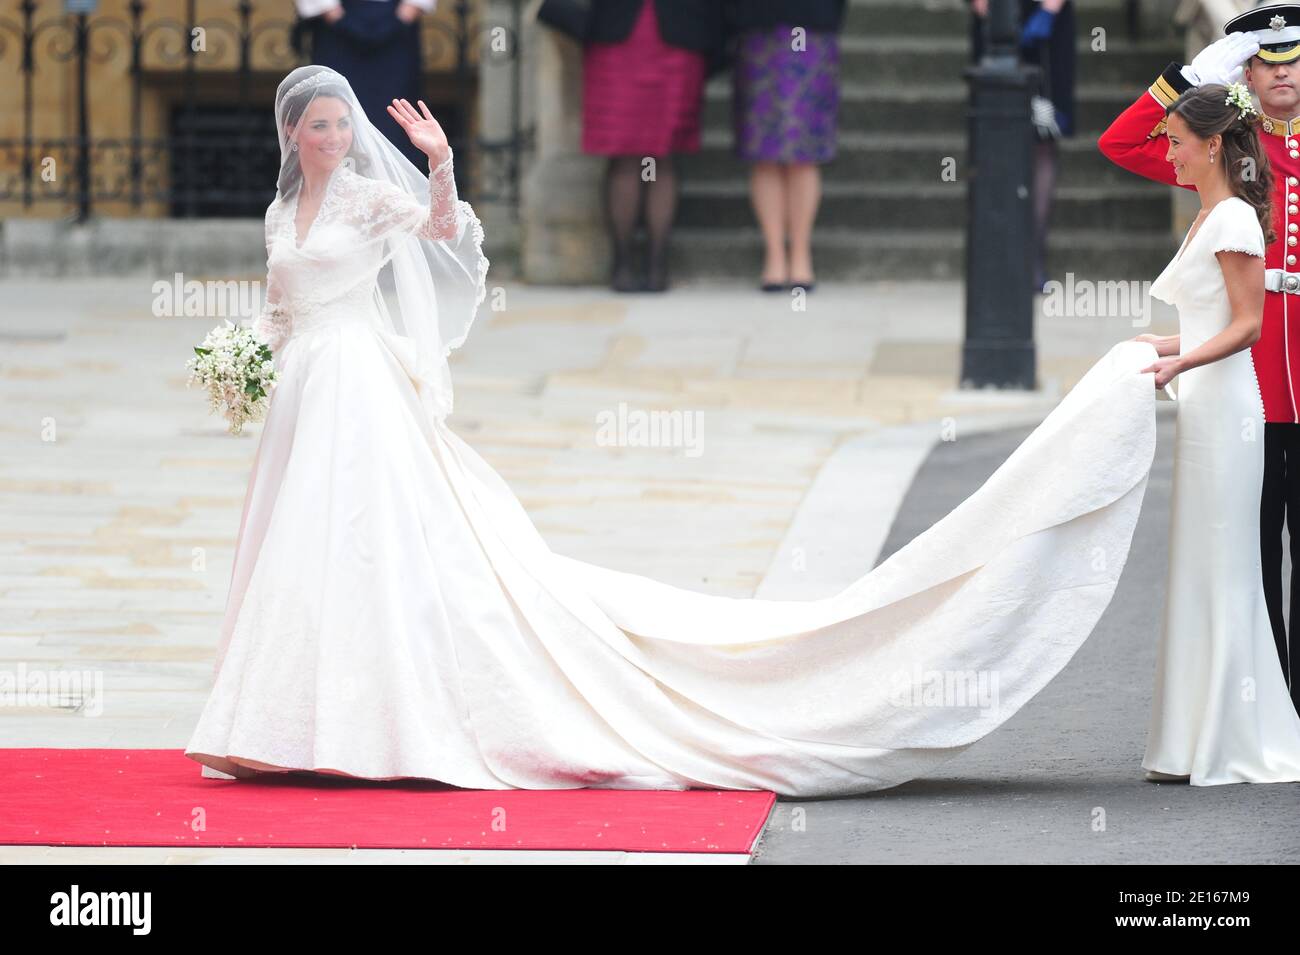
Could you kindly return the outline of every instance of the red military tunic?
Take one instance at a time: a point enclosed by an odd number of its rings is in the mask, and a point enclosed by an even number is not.
[[[1178,185],[1172,165],[1166,159],[1169,144],[1165,132],[1165,108],[1190,86],[1176,64],[1170,64],[1144,95],[1118,116],[1099,139],[1099,148],[1109,159],[1127,170],[1170,185]],[[1299,422],[1297,388],[1300,384],[1300,295],[1266,290],[1261,335],[1251,350],[1268,422]],[[1276,240],[1266,246],[1265,268],[1294,272],[1300,281],[1300,163],[1300,119],[1280,120],[1264,115],[1260,133],[1273,172],[1275,187],[1273,206]]]

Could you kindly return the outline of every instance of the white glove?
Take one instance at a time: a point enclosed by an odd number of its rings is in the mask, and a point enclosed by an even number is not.
[[[1212,43],[1194,57],[1191,63],[1182,67],[1180,72],[1186,80],[1194,86],[1212,83],[1227,85],[1241,81],[1244,71],[1243,64],[1260,49],[1259,43],[1253,34],[1241,32],[1230,34]]]

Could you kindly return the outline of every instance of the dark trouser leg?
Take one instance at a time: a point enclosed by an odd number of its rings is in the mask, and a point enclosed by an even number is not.
[[[1038,288],[1047,280],[1048,243],[1048,232],[1058,168],[1058,144],[1054,141],[1036,142],[1034,153],[1033,195],[1035,238],[1035,283]]]
[[[1300,713],[1300,680],[1295,680],[1297,667],[1300,662],[1300,616],[1296,613],[1300,604],[1300,527],[1298,527],[1300,514],[1300,424],[1282,424],[1286,431],[1285,453],[1286,457],[1286,474],[1285,478],[1287,519],[1287,528],[1290,539],[1289,553],[1291,559],[1289,632],[1284,673],[1291,691],[1292,701]]]
[[[1286,469],[1287,429],[1295,426],[1285,423],[1265,423],[1265,460],[1263,484],[1261,492],[1260,529],[1261,564],[1266,604],[1282,670],[1285,676],[1288,669],[1287,636],[1283,615],[1282,560],[1282,533],[1286,509],[1288,483]],[[1296,597],[1294,588],[1291,595],[1293,608]],[[1300,481],[1300,473],[1294,476]],[[1295,572],[1293,559],[1293,581]]]

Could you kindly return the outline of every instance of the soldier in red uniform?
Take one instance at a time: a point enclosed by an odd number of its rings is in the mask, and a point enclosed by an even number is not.
[[[1296,708],[1300,713],[1300,412],[1300,203],[1300,45],[1300,2],[1263,6],[1230,20],[1225,26],[1226,36],[1207,47],[1184,67],[1172,62],[1139,99],[1122,113],[1100,137],[1099,148],[1110,159],[1129,171],[1171,185],[1180,185],[1167,158],[1166,109],[1186,90],[1204,83],[1230,84],[1244,80],[1259,99],[1263,118],[1260,130],[1277,188],[1272,204],[1277,239],[1266,248],[1266,291],[1261,337],[1250,347],[1265,409],[1265,472],[1260,511],[1261,565],[1266,602],[1281,664]],[[1282,527],[1289,524],[1291,565],[1291,634],[1289,642],[1282,612]]]

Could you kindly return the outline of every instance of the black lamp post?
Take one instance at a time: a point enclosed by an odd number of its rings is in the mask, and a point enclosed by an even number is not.
[[[966,242],[966,305],[961,387],[1036,389],[1036,362],[1033,335],[1033,304],[1032,127],[1030,117],[1030,97],[1037,80],[1037,68],[1020,63],[1018,49],[1018,4],[1013,0],[990,0],[986,20],[987,37],[981,62],[965,71],[970,87],[968,142],[968,212]]]

